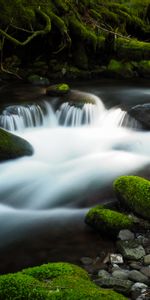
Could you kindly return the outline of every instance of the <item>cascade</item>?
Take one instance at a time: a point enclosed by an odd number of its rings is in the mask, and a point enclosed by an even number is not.
[[[29,141],[34,146],[34,155],[30,157],[26,157],[14,160],[1,164],[0,173],[0,241],[0,246],[6,244],[28,232],[33,227],[53,219],[69,220],[74,217],[81,216],[83,217],[88,206],[87,199],[92,198],[95,193],[100,194],[102,188],[110,184],[117,176],[132,173],[150,162],[150,150],[149,133],[135,131],[132,126],[136,127],[130,120],[130,124],[127,118],[127,114],[119,108],[106,109],[100,98],[96,97],[95,105],[87,103],[80,107],[76,107],[68,103],[62,103],[55,112],[50,103],[46,102],[44,98],[39,104],[17,105],[9,106],[5,108],[0,117],[0,122],[1,126],[13,132]],[[81,209],[82,205],[86,209]]]

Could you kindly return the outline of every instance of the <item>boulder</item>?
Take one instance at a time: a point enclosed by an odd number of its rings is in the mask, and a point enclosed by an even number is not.
[[[95,207],[90,209],[86,216],[85,221],[88,225],[92,226],[92,227],[100,232],[100,233],[109,235],[112,237],[116,237],[116,236],[121,229],[127,228],[131,228],[133,224],[133,220],[132,217],[128,217],[128,216],[122,213],[117,212],[112,210],[103,208],[104,207],[99,205]]]
[[[23,139],[7,131],[0,128],[0,161],[2,161],[17,158],[24,156],[29,156],[33,154],[33,148],[30,143]]]
[[[149,220],[150,220],[150,181],[140,177],[136,176],[120,176],[120,177],[116,179],[113,185],[114,190],[119,200],[122,205],[128,208],[133,212]]]
[[[150,129],[150,103],[146,103],[146,104],[137,105],[131,108],[128,112],[128,114],[139,122],[140,122],[142,126],[146,129]]]

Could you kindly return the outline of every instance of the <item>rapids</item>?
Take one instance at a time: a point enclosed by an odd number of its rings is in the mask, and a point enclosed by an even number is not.
[[[76,107],[67,103],[60,104],[58,108],[54,110],[53,102],[51,104],[44,99],[38,104],[11,105],[4,108],[0,117],[0,126],[28,140],[34,146],[34,155],[31,157],[26,157],[2,163],[0,170],[0,246],[2,247],[11,242],[20,238],[25,234],[30,234],[30,230],[44,224],[51,226],[51,221],[56,220],[58,226],[68,222],[74,218],[83,218],[89,206],[89,198],[93,199],[94,195],[98,195],[104,187],[109,185],[117,176],[134,173],[144,166],[150,163],[150,136],[149,132],[142,132],[139,125],[136,121],[130,118],[125,111],[118,107],[107,109],[101,99],[97,96],[91,94],[96,104],[85,104],[81,107]]]

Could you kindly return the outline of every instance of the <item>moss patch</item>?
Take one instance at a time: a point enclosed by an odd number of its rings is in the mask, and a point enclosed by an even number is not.
[[[46,94],[50,96],[61,96],[67,94],[70,90],[70,88],[68,84],[62,83],[60,84],[58,84],[50,86],[46,89]]]
[[[60,262],[58,263],[53,263],[45,264],[40,266],[24,269],[22,272],[35,278],[40,280],[47,279],[52,279],[57,277],[66,275],[77,276],[81,278],[87,279],[89,278],[87,272],[75,265],[67,263]]]
[[[1,275],[0,278],[0,299],[7,300],[29,300],[33,299],[40,300],[98,300],[100,299],[105,300],[125,300],[125,297],[111,290],[102,289],[97,286],[92,282],[89,279],[87,272],[77,266],[67,263],[50,263],[48,264],[37,267],[25,269],[21,272],[13,274]]]
[[[121,176],[115,180],[114,185],[113,183],[114,190],[119,200],[123,205],[128,207],[130,210],[147,219],[150,220],[150,181],[147,180],[143,178],[136,176]]]
[[[85,221],[87,224],[91,226],[98,231],[103,234],[107,233],[109,236],[109,234],[114,237],[115,236],[116,236],[121,229],[130,228],[133,226],[133,219],[122,213],[118,212],[108,209],[103,208],[103,207],[99,205],[95,207],[90,209],[86,216]]]
[[[107,74],[110,75],[108,74],[115,76],[115,77],[128,78],[132,78],[134,76],[133,67],[131,63],[129,62],[123,62],[112,59],[109,63],[107,69]]]

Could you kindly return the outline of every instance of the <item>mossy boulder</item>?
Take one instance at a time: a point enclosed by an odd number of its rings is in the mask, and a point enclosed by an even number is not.
[[[123,229],[132,228],[134,222],[132,218],[122,213],[115,211],[109,209],[103,208],[104,207],[99,205],[95,207],[90,209],[86,216],[85,221],[86,223],[98,231],[102,234],[106,234],[111,236],[112,237],[116,237],[120,230]]]
[[[114,77],[119,78],[131,78],[135,76],[135,72],[133,71],[133,67],[131,63],[129,62],[125,62],[125,63],[120,61],[114,60],[116,59],[111,59],[108,65],[106,74],[107,74]]]
[[[150,220],[150,181],[140,177],[136,176],[121,176],[115,180],[113,185],[115,193],[119,200],[121,204],[125,206],[135,213],[142,217],[147,219]]]
[[[24,156],[29,156],[33,154],[33,148],[30,143],[23,139],[1,128],[0,129],[0,161],[17,158]]]
[[[29,268],[17,273],[4,275],[0,275],[0,299],[7,300],[17,299],[18,300],[29,300],[33,299],[42,300],[98,300],[100,299],[105,300],[125,300],[125,297],[111,290],[104,289],[100,288],[92,282],[90,280],[88,275],[86,271],[77,266],[67,263],[50,263],[37,267]]]
[[[70,88],[68,84],[64,83],[60,83],[60,84],[53,85],[48,87],[46,90],[46,94],[50,96],[62,96],[66,94],[70,91]]]

